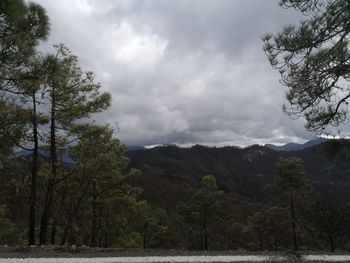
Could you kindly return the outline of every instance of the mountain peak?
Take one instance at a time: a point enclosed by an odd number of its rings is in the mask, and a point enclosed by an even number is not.
[[[294,143],[287,143],[283,145],[279,146],[272,144],[265,144],[264,146],[273,150],[278,151],[297,151],[301,150],[318,145],[326,141],[328,139],[322,138],[317,138],[306,142],[302,144]]]

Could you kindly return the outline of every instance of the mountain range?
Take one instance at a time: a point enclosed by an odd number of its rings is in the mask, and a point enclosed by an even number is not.
[[[215,176],[221,189],[230,194],[238,195],[242,199],[248,199],[258,201],[265,200],[269,196],[265,189],[273,181],[275,165],[278,158],[298,157],[304,160],[306,173],[314,189],[314,194],[322,198],[340,198],[347,201],[350,197],[350,148],[348,144],[335,150],[333,143],[325,143],[310,142],[303,145],[301,150],[289,150],[294,148],[281,148],[286,150],[276,150],[271,147],[256,145],[244,148],[231,146],[221,147],[211,147],[196,145],[190,148],[183,148],[173,145],[163,146],[137,151],[128,151],[127,155],[130,160],[130,166],[141,170],[143,175],[138,178],[138,185],[144,189],[144,197],[151,202],[166,206],[174,206],[179,199],[188,197],[188,193],[199,187],[201,179],[205,175],[211,174]]]
[[[294,143],[287,143],[283,145],[267,144],[264,145],[264,146],[273,150],[280,151],[297,151],[301,150],[318,145],[322,143],[327,141],[327,139],[321,138],[315,138],[317,139],[310,140],[302,144]],[[146,150],[146,146],[134,145],[127,145],[126,148],[127,151],[144,150]]]
[[[327,139],[322,138],[318,138],[316,139],[310,140],[302,144],[294,143],[287,143],[283,145],[279,146],[272,144],[265,144],[264,146],[277,151],[297,151],[301,150],[318,145],[322,143],[327,141]]]

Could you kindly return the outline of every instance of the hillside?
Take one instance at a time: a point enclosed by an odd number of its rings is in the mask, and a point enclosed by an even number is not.
[[[268,184],[272,182],[274,167],[277,158],[295,156],[304,159],[306,171],[315,189],[315,194],[324,198],[332,197],[337,198],[350,198],[350,175],[349,150],[348,146],[343,147],[333,155],[329,153],[331,146],[325,143],[298,151],[288,152],[276,151],[267,147],[255,145],[247,148],[229,147],[213,148],[197,145],[190,148],[182,148],[171,145],[145,150],[127,152],[131,162],[131,166],[142,170],[143,175],[138,181],[143,188],[146,199],[155,200],[161,200],[174,198],[178,196],[183,197],[190,188],[197,188],[203,175],[211,174],[215,176],[220,187],[227,193],[237,194],[244,198],[255,200],[263,200],[269,197],[265,190]]]

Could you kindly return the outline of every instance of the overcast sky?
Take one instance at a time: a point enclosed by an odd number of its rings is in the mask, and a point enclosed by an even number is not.
[[[96,117],[99,122],[117,122],[120,129],[118,136],[124,143],[131,145],[177,144],[188,145],[199,143],[210,145],[237,145],[244,146],[256,143],[267,143],[302,142],[315,136],[305,131],[303,119],[292,120],[281,111],[282,105],[285,101],[285,88],[279,84],[279,74],[271,68],[263,51],[261,37],[268,32],[278,32],[284,25],[297,22],[301,19],[296,11],[283,9],[278,6],[278,0],[58,0],[34,0],[46,9],[51,21],[51,33],[49,39],[41,48],[45,50],[51,49],[52,44],[61,42],[67,45],[79,59],[82,69],[94,71],[104,90],[110,92],[113,97],[112,107],[106,112]]]

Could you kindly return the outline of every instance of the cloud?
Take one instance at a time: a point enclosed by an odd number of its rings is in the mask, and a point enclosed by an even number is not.
[[[312,134],[306,132],[302,120],[293,121],[283,114],[281,108],[284,101],[285,91],[278,82],[278,74],[272,70],[263,52],[261,37],[265,32],[278,32],[284,24],[297,22],[300,18],[293,10],[285,10],[278,7],[278,1],[240,0],[178,0],[174,1],[168,0],[63,0],[57,1],[35,0],[46,8],[51,20],[52,29],[49,41],[42,45],[42,50],[49,50],[52,43],[63,42],[79,57],[83,68],[95,71],[98,79],[102,84],[104,89],[112,93],[113,101],[112,108],[96,117],[101,122],[118,122],[120,129],[118,136],[127,144],[142,144],[146,145],[176,143],[185,145],[199,143],[214,145],[232,144],[243,145],[258,143],[301,141],[311,138]]]

